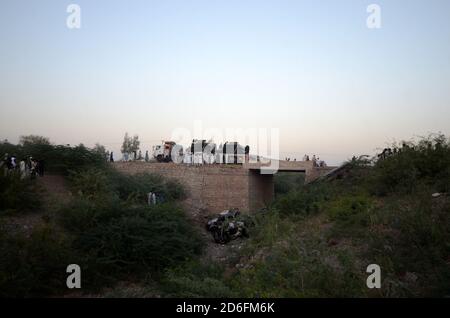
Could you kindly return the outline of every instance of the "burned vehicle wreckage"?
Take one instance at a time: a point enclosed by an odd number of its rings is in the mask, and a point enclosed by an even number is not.
[[[233,208],[235,209],[226,210],[220,213],[217,217],[212,219],[208,221],[206,225],[206,229],[211,233],[216,243],[225,244],[237,238],[242,237],[248,237],[248,230],[247,228],[248,224],[242,220],[239,219],[240,212],[238,208]]]

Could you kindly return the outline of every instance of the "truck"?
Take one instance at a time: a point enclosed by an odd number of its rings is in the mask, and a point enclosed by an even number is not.
[[[157,145],[152,147],[153,157],[159,162],[174,162],[178,163],[182,161],[183,159],[183,148],[181,145],[177,145],[175,142],[171,141],[163,141],[161,145]]]
[[[230,164],[241,164],[248,160],[246,159],[249,154],[249,146],[244,147],[237,142],[225,142],[218,152],[219,158],[219,163]]]
[[[209,141],[203,140],[194,139],[191,144],[189,148],[192,158],[191,163],[198,165],[207,164],[215,164],[215,154],[217,146],[210,139]]]

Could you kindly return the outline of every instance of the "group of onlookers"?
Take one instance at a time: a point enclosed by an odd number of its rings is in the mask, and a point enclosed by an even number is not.
[[[313,155],[311,161],[313,162],[313,166],[316,167],[325,167],[327,166],[325,162],[325,161],[319,159],[321,158],[317,157],[315,156],[317,155]],[[303,158],[303,161],[310,161],[310,156],[305,154]]]
[[[105,154],[105,160],[108,162],[114,162],[114,158],[112,150],[111,152],[107,151]]]
[[[3,159],[0,165],[2,169],[4,169],[5,174],[15,172],[19,172],[21,177],[24,178],[28,176],[33,178],[37,176],[44,176],[44,160],[37,160],[31,156],[24,158],[18,162],[17,156],[13,155],[5,154]]]
[[[122,155],[123,155],[122,160],[127,162],[130,161],[140,161],[145,160],[143,161],[148,162],[150,161],[150,157],[148,151],[145,152],[145,156],[143,156],[141,150],[137,151],[139,152],[135,151],[131,152],[132,153],[127,152],[123,152]],[[112,151],[110,157],[110,162],[114,162],[114,160],[112,156]]]

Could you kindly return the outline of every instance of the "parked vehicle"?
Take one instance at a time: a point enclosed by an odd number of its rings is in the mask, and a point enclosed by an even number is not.
[[[191,144],[190,149],[190,153],[192,156],[192,163],[199,165],[206,164],[213,164],[217,161],[215,159],[216,147],[217,147],[215,143],[211,141],[201,140],[194,139]]]
[[[182,161],[183,159],[183,148],[181,145],[177,145],[175,142],[171,141],[166,141],[159,145],[153,146],[152,150],[153,152],[153,157],[159,162],[174,162],[178,163]]]
[[[222,158],[223,163],[230,164],[241,164],[245,162],[246,150],[246,149],[237,142],[226,142],[223,146],[222,150],[223,160]]]

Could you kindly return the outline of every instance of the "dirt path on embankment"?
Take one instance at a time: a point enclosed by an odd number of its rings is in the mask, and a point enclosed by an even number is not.
[[[43,177],[41,177],[36,180],[37,184],[43,188],[44,193],[42,197],[44,206],[47,208],[53,206],[54,203],[62,204],[67,202],[71,199],[72,195],[68,187],[66,179],[60,175],[46,175]]]
[[[64,177],[60,175],[46,175],[35,180],[39,190],[36,194],[40,200],[42,205],[36,209],[23,214],[5,216],[3,220],[8,230],[14,232],[14,231],[23,232],[26,236],[30,236],[34,228],[46,222],[50,216],[50,215],[54,213],[56,208],[62,204],[66,203],[71,199],[72,195],[68,188],[67,183]]]

